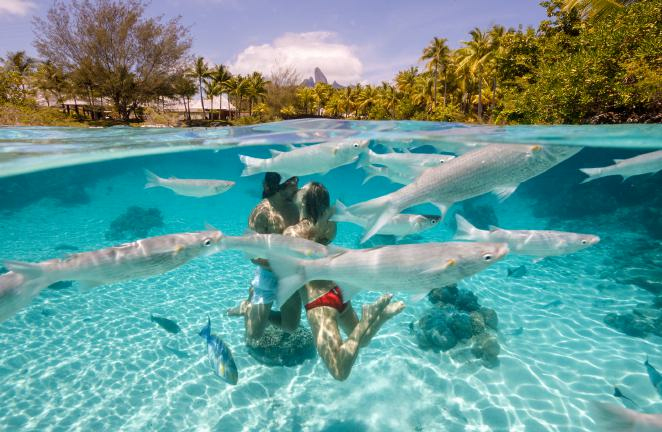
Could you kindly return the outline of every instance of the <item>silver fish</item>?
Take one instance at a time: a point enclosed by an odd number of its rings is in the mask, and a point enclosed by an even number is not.
[[[407,153],[393,153],[379,154],[369,149],[360,155],[358,164],[359,168],[368,165],[379,165],[384,166],[403,175],[408,176],[416,177],[422,173],[425,169],[438,166],[454,158],[454,156],[437,154]]]
[[[438,224],[441,218],[440,216],[432,215],[408,214],[399,214],[394,216],[391,220],[378,231],[377,234],[395,236],[398,241],[406,236],[419,233],[428,229],[432,228]],[[341,222],[348,222],[366,228],[368,224],[367,220],[348,212],[346,206],[338,200],[336,200],[334,214],[330,220]]]
[[[582,250],[598,243],[600,238],[596,235],[546,230],[506,230],[491,225],[489,230],[480,230],[472,225],[460,215],[456,213],[457,231],[453,239],[488,242],[503,242],[508,244],[511,253],[540,257],[557,256],[573,253]]]
[[[416,298],[422,298],[432,289],[452,284],[465,277],[470,276],[486,268],[506,255],[508,251],[507,245],[499,243],[425,243],[385,246],[367,249],[351,250],[325,258],[310,260],[302,260],[280,257],[269,257],[270,264],[279,279],[277,299],[281,305],[293,294],[307,282],[313,280],[331,280],[339,284],[342,290],[344,300],[349,300],[357,293],[361,291],[375,290],[389,292],[408,292]]]
[[[63,259],[54,259],[37,263],[31,263],[16,261],[5,261],[5,266],[13,272],[17,273],[25,278],[24,283],[33,280],[46,280],[50,284],[63,280],[77,280],[84,290],[100,285],[131,279],[144,278],[164,273],[182,265],[194,258],[211,254],[219,250],[215,247],[223,235],[218,231],[203,231],[198,232],[173,234],[148,238],[125,244],[89,252],[73,254]]]
[[[218,336],[211,333],[211,325],[210,318],[208,318],[208,324],[199,332],[199,336],[203,337],[206,341],[208,360],[215,374],[230,384],[236,385],[238,381],[238,370],[230,349]]]
[[[269,159],[262,159],[240,155],[241,162],[246,166],[241,176],[248,176],[264,172],[274,171],[286,177],[316,174],[323,174],[334,168],[351,163],[357,159],[359,154],[368,149],[369,140],[342,140],[340,141],[332,141],[295,149],[288,152],[271,151],[273,157]]]
[[[316,242],[302,238],[282,235],[278,234],[266,234],[253,233],[243,236],[229,236],[223,235],[218,245],[218,249],[230,249],[242,251],[255,258],[265,258],[268,256],[284,256],[303,259],[320,258],[343,252],[347,249],[331,245],[326,246]]]
[[[361,241],[366,241],[395,215],[410,207],[425,203],[432,203],[440,209],[442,217],[453,203],[481,195],[488,192],[494,192],[503,200],[512,194],[520,183],[538,175],[578,152],[580,147],[555,146],[545,147],[537,145],[510,145],[492,144],[455,158],[437,167],[429,168],[414,182],[392,193],[349,207],[349,212],[369,218],[371,226]]]
[[[579,170],[589,176],[581,182],[584,183],[600,178],[615,175],[623,176],[623,182],[630,177],[650,173],[655,173],[662,170],[662,150],[652,152],[643,154],[627,159],[614,159],[614,164],[606,167],[590,168],[583,168]]]
[[[363,184],[367,183],[371,179],[375,177],[385,177],[394,183],[405,185],[412,183],[422,172],[429,168],[420,168],[420,173],[412,175],[410,174],[405,174],[387,167],[370,165],[364,165],[362,168],[366,175],[362,183]]]
[[[216,195],[226,192],[235,185],[235,181],[221,180],[197,179],[181,179],[173,177],[167,178],[162,178],[153,173],[148,170],[145,170],[147,181],[145,188],[163,187],[171,190],[179,195],[193,197],[204,197]]]

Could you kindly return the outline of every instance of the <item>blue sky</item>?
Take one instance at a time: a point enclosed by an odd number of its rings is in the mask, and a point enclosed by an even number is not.
[[[171,16],[181,15],[183,23],[191,28],[194,54],[203,56],[211,63],[228,64],[234,72],[243,73],[258,69],[266,74],[282,66],[295,67],[303,78],[312,75],[314,66],[319,66],[330,81],[336,80],[343,84],[359,81],[377,83],[383,80],[391,80],[397,71],[417,65],[422,50],[434,36],[445,37],[452,48],[458,48],[468,37],[468,31],[477,26],[484,29],[494,24],[501,24],[507,27],[535,25],[545,17],[545,12],[536,0],[460,0],[360,1],[338,0],[331,1],[257,0],[153,0],[148,9],[149,14]],[[32,15],[44,16],[53,0],[0,0],[0,57],[8,51],[25,50],[34,55]]]

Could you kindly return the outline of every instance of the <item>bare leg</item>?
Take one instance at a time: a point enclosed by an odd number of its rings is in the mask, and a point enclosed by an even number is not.
[[[272,303],[268,303],[264,304],[248,304],[247,310],[245,316],[245,321],[246,337],[252,339],[257,339],[263,336],[265,330],[269,322],[269,316],[271,311]]]
[[[279,312],[273,311],[270,313],[269,320],[272,324],[277,326],[287,333],[293,333],[298,327],[300,322],[302,305],[300,294],[296,293],[286,301],[281,307]]]
[[[370,326],[378,320],[381,313],[391,300],[392,295],[385,295],[369,306],[364,305],[361,319],[343,343],[338,326],[338,313],[336,309],[324,306],[309,310],[307,316],[313,332],[317,349],[331,374],[335,379],[343,381],[349,376],[352,367],[357,357],[360,343]]]
[[[359,320],[355,310],[349,301],[343,312],[339,313],[338,318],[338,322],[341,328],[346,335],[349,335],[358,324]]]

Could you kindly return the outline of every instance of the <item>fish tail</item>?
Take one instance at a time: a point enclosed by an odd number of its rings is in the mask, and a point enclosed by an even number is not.
[[[507,271],[507,277],[509,277],[517,270],[514,268],[508,268]]]
[[[276,258],[270,257],[269,262],[272,269],[278,278],[277,297],[278,302],[281,306],[307,282],[305,267],[303,264],[303,260],[299,260],[287,257],[280,257]]]
[[[453,239],[460,240],[468,240],[472,241],[479,240],[484,240],[483,230],[479,230],[458,213],[456,213],[455,216],[457,227],[457,229]],[[511,273],[509,268],[509,270],[509,276]]]
[[[616,432],[625,432],[638,430],[637,428],[641,423],[641,414],[631,410],[614,405],[604,403],[592,402],[592,416],[597,425],[599,425],[601,431]]]
[[[202,338],[207,338],[211,336],[211,321],[209,315],[208,317],[208,321],[206,326],[199,332],[199,336],[204,337]]]
[[[348,222],[358,224],[360,224],[356,221],[361,221],[359,217],[349,212],[347,207],[339,200],[336,200],[334,207],[334,213],[330,220],[338,222]]]
[[[373,236],[391,220],[395,216],[398,214],[398,209],[394,207],[387,202],[381,213],[376,219],[374,223],[370,229],[366,231],[366,232],[362,238],[361,243],[365,242]]]
[[[35,279],[44,276],[44,272],[42,267],[37,263],[33,263],[18,261],[7,260],[3,262],[4,266],[9,270],[22,275],[27,278],[31,279]]]
[[[157,175],[150,171],[146,169],[144,169],[144,173],[145,173],[147,179],[147,183],[145,185],[144,189],[150,188],[157,187],[161,186],[160,181],[161,179]]]
[[[601,177],[602,172],[604,168],[581,168],[580,171],[585,174],[589,176],[588,178],[584,179],[581,183],[581,184],[586,183]]]
[[[362,167],[366,175],[362,183],[363,184],[367,183],[371,178],[382,176],[386,176],[383,171],[383,170],[369,164]]]
[[[240,160],[245,166],[244,170],[242,171],[241,176],[248,176],[263,172],[264,164],[265,159],[256,158],[244,155],[239,155]]]

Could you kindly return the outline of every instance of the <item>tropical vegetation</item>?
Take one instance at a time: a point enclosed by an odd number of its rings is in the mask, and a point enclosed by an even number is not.
[[[308,88],[294,69],[285,67],[266,77],[257,71],[246,75],[232,74],[226,65],[211,65],[202,57],[191,57],[189,31],[175,19],[163,23],[161,18],[145,18],[143,0],[91,0],[67,4],[57,0],[45,18],[34,20],[41,30],[34,44],[42,60],[31,59],[24,51],[6,53],[0,71],[0,106],[34,106],[37,98],[60,108],[73,100],[76,107],[72,115],[82,117],[114,116],[123,120],[143,119],[148,112],[163,111],[174,102],[184,106],[185,120],[191,122],[191,102],[200,99],[202,121],[247,123],[300,116],[320,116],[357,119],[403,119],[505,123],[586,123],[662,121],[662,3],[658,0],[546,0],[541,3],[548,15],[536,28],[508,28],[498,25],[470,30],[466,41],[457,49],[450,49],[447,39],[435,35],[420,54],[420,65],[399,71],[391,81],[378,84],[353,84],[338,89],[322,82]],[[88,110],[80,113],[76,104],[84,100]]]

